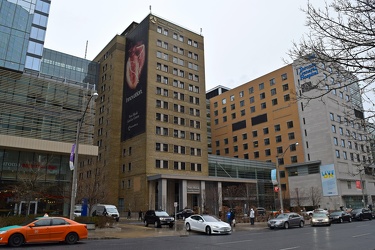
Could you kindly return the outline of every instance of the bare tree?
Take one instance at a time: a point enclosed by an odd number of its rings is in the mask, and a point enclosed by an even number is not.
[[[338,75],[351,80],[336,88],[340,88],[358,83],[359,87],[358,91],[362,94],[363,98],[373,106],[375,105],[371,94],[374,94],[373,84],[375,79],[375,17],[374,13],[375,7],[375,2],[370,0],[332,0],[331,3],[326,3],[324,8],[315,8],[312,3],[308,3],[307,9],[301,10],[306,13],[307,19],[306,26],[310,27],[310,32],[301,38],[299,43],[294,43],[288,54],[294,60],[308,57],[308,59],[318,67],[323,63],[332,67],[332,74]],[[310,88],[320,89],[324,88],[323,80]],[[329,93],[326,91],[316,92],[317,96],[313,98],[318,98]],[[366,110],[374,115],[373,110]]]
[[[79,182],[76,202],[80,201],[83,199],[87,199],[87,203],[91,205],[94,204],[104,202],[109,192],[105,185],[106,177],[106,171],[104,171],[100,168],[96,168],[94,174],[92,170],[89,170],[84,179],[83,172],[80,177]]]
[[[322,197],[322,190],[319,188],[315,187],[311,187],[307,192],[307,194],[311,203],[314,208],[317,208],[319,205],[321,201]]]
[[[306,197],[306,193],[304,189],[302,188],[296,188],[292,191],[291,192],[291,206],[293,206],[300,207],[305,206]]]
[[[31,203],[39,200],[39,198],[44,197],[48,187],[47,178],[48,180],[48,173],[49,163],[53,157],[46,157],[40,156],[38,160],[32,162],[30,161],[21,165],[21,168],[18,172],[17,183],[12,187],[15,193],[15,201],[21,206],[21,202],[25,202],[27,207],[25,213],[28,216],[30,212]]]

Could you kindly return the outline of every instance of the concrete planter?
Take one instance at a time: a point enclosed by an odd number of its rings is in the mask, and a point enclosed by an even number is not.
[[[87,229],[90,230],[95,230],[96,226],[95,227],[95,223],[86,223]]]

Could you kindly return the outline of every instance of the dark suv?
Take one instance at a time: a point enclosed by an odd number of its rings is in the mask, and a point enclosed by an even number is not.
[[[194,212],[192,209],[188,209],[186,208],[182,210],[180,210],[180,211],[176,213],[176,218],[178,219],[182,219],[184,220],[195,213]]]
[[[152,224],[156,227],[154,228],[160,227],[163,225],[167,225],[171,228],[172,228],[175,222],[173,217],[169,216],[170,215],[166,212],[162,210],[149,210],[145,213],[144,220],[144,224],[146,227],[150,224]]]
[[[352,218],[357,220],[361,220],[366,219],[372,220],[372,215],[371,210],[370,210],[366,208],[356,208],[358,209],[353,209],[351,212]]]

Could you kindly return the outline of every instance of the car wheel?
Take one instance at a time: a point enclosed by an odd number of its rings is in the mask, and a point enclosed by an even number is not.
[[[285,222],[284,227],[285,229],[289,229],[289,223],[287,222]]]
[[[205,231],[207,235],[211,235],[211,229],[208,225],[205,229]]]
[[[68,234],[65,238],[65,242],[70,245],[73,244],[75,244],[78,240],[78,235],[76,233],[70,232],[72,233],[68,233]]]
[[[349,218],[349,223],[353,222],[352,221],[352,218]]]
[[[184,217],[183,215],[182,220],[185,221],[185,216]]]
[[[18,234],[14,234],[9,238],[8,243],[8,245],[13,247],[17,247],[21,246],[24,242],[24,238],[22,234],[20,234],[16,233]]]
[[[116,222],[119,222],[119,218],[116,218]]]
[[[156,228],[160,227],[159,222],[157,221],[155,221],[154,226]]]
[[[173,224],[169,224],[169,228],[173,228]]]
[[[191,228],[189,223],[186,223],[185,227],[187,231],[191,231]]]
[[[299,226],[300,228],[304,227],[304,222],[302,221],[300,221]]]
[[[341,223],[343,223],[343,218],[340,218],[339,221]]]
[[[144,222],[145,227],[148,227],[148,223],[145,219]]]

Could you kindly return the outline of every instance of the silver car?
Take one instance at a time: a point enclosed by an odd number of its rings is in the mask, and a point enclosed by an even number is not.
[[[267,222],[268,226],[270,229],[279,228],[283,228],[288,229],[288,228],[297,226],[302,227],[304,226],[304,218],[298,214],[293,212],[291,213],[287,213],[279,214],[276,218],[272,219],[271,219]]]

